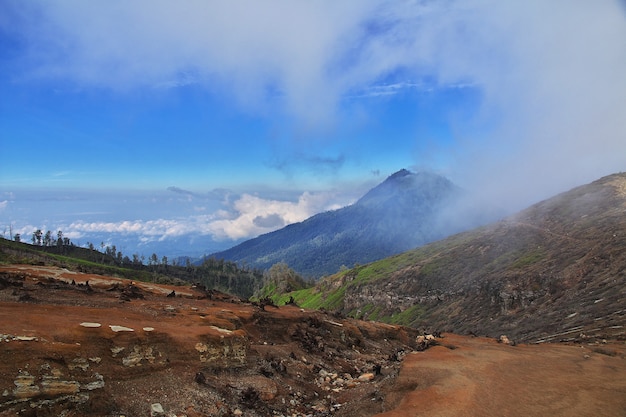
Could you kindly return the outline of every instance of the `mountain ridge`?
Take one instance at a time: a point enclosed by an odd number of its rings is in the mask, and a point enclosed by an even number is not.
[[[443,177],[429,172],[413,173],[404,169],[393,174],[377,186],[373,188],[353,204],[337,210],[317,214],[301,222],[292,224],[278,230],[244,242],[227,250],[211,254],[210,257],[222,258],[259,268],[268,268],[275,263],[284,262],[302,275],[318,277],[336,272],[341,268],[373,261],[443,237],[447,233],[432,225],[437,224],[438,212],[460,195],[461,189]]]
[[[538,341],[564,337],[561,333],[570,332],[568,337],[578,337],[585,325],[597,332],[618,332],[625,338],[626,307],[626,173],[619,173],[608,176],[545,200],[500,221],[438,241],[410,251],[333,275],[319,283],[316,287],[293,294],[296,301],[307,307],[316,306],[354,316],[458,333],[473,333],[496,337],[500,334],[508,334],[520,340]]]

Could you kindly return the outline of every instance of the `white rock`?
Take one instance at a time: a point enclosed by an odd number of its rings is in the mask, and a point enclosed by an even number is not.
[[[159,417],[164,415],[164,410],[161,404],[159,403],[155,403],[151,404],[151,409],[150,416],[153,417]]]
[[[101,327],[101,325],[100,323],[92,322],[83,322],[79,324],[81,325],[80,326],[88,328],[97,328]]]
[[[134,330],[134,329],[123,326],[113,325],[109,325],[109,326],[113,332],[133,332]]]
[[[512,343],[509,338],[505,335],[501,335],[498,341],[500,342],[498,343],[508,344],[506,345],[511,345]]]
[[[234,333],[230,330],[226,329],[215,326],[210,326],[210,328],[211,328],[218,331],[219,333],[228,334]]]
[[[151,332],[155,330],[153,327],[143,327],[143,331],[147,332]]]

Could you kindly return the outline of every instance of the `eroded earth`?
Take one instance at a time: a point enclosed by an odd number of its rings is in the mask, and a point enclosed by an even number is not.
[[[73,272],[60,268],[25,265],[0,266],[0,416],[330,416],[525,416],[529,415],[626,416],[626,348],[623,341],[591,340],[576,344],[516,345],[483,338],[445,334],[426,350],[424,340],[416,329],[338,317],[289,305],[281,307],[252,303],[199,287],[173,287]]]

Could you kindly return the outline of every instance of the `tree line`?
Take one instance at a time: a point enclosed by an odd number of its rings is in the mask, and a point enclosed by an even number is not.
[[[159,257],[155,252],[147,258],[142,254],[125,255],[113,245],[108,245],[101,241],[99,247],[88,241],[85,248],[78,246],[59,230],[55,234],[49,230],[44,233],[41,229],[37,229],[32,234],[30,241],[35,246],[40,246],[44,251],[80,258],[103,265],[125,268],[142,272],[143,276],[149,276],[153,282],[171,283],[178,280],[201,285],[209,289],[215,289],[247,299],[261,293],[261,289],[270,283],[274,286],[279,283],[281,287],[287,283],[289,287],[297,282],[299,287],[305,282],[298,274],[284,263],[279,263],[265,271],[257,268],[253,268],[222,259],[217,259],[213,257],[206,257],[195,263],[189,258],[170,259],[166,256]],[[23,243],[21,234],[16,234],[12,237],[14,241]],[[291,288],[280,288],[285,291]]]

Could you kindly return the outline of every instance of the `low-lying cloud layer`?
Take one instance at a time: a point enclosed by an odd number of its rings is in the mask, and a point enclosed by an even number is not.
[[[245,193],[232,199],[223,201],[223,208],[206,213],[198,206],[207,201],[207,195],[199,195],[174,187],[169,190],[183,196],[183,200],[176,203],[181,207],[188,207],[189,211],[195,210],[199,213],[170,218],[160,218],[157,213],[156,218],[113,221],[81,220],[68,222],[47,220],[38,225],[21,225],[11,233],[20,233],[25,241],[29,241],[32,234],[36,229],[51,230],[56,238],[56,231],[61,230],[66,237],[75,240],[88,239],[92,236],[101,236],[110,234],[132,236],[142,242],[161,241],[188,236],[205,236],[215,241],[225,241],[224,248],[228,247],[228,242],[255,236],[273,231],[285,225],[302,221],[319,212],[335,209],[352,202],[349,195],[341,195],[337,192],[317,193],[303,193],[294,201],[269,199]],[[60,211],[59,207],[53,208],[53,206],[64,201],[52,200],[39,205],[45,210]],[[0,203],[0,214],[10,207],[13,202],[6,200]],[[154,204],[163,204],[164,196],[148,199]],[[108,198],[120,198],[109,194]],[[19,205],[12,208],[20,211]],[[131,213],[141,211],[130,209]],[[146,203],[141,203],[144,208]]]

